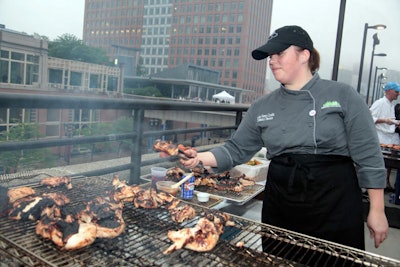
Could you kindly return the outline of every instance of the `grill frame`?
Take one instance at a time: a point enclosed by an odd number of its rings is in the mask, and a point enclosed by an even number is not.
[[[204,266],[301,266],[315,262],[320,266],[329,262],[339,262],[346,266],[400,266],[400,262],[396,260],[293,232],[280,228],[260,223],[233,215],[230,216],[235,223],[235,227],[226,227],[216,247],[211,252],[199,253],[184,249],[179,250],[165,256],[161,253],[173,243],[167,237],[167,230],[176,230],[186,227],[192,227],[197,223],[198,218],[179,224],[173,223],[169,217],[169,212],[165,209],[137,209],[129,202],[124,208],[123,214],[127,226],[126,233],[112,240],[100,239],[90,246],[76,251],[63,251],[59,249],[50,241],[44,240],[35,234],[35,222],[28,222],[14,221],[7,218],[0,218],[0,232],[1,250],[12,258],[22,258],[24,266],[162,266],[177,266],[185,264]],[[73,195],[77,201],[85,201],[99,195],[111,186],[111,178],[99,177],[73,177],[72,182],[74,187],[69,193]],[[270,244],[269,251],[287,250],[291,248],[302,255],[291,256],[287,259],[283,259],[275,254],[262,252],[262,236],[266,247]],[[212,210],[206,207],[183,201],[195,208],[198,214]],[[41,187],[37,184],[30,185],[39,193],[46,191],[59,191],[60,189],[48,189]],[[244,247],[237,247],[236,244],[240,241],[244,242]],[[9,252],[16,251],[18,256]],[[320,258],[325,262],[317,262]],[[65,194],[69,192],[61,189]]]

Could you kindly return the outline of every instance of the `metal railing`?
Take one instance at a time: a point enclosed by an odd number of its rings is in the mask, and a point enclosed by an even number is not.
[[[132,129],[131,133],[72,138],[42,139],[33,141],[3,142],[0,143],[0,151],[10,151],[61,146],[79,144],[87,144],[99,142],[126,140],[131,140],[132,146],[130,158],[130,163],[83,173],[80,175],[100,175],[125,170],[130,170],[129,183],[139,183],[140,171],[140,167],[155,164],[164,160],[162,159],[157,159],[142,161],[142,154],[141,145],[144,138],[172,134],[202,132],[224,130],[228,129],[235,130],[241,121],[244,113],[248,110],[248,105],[242,105],[222,104],[189,102],[169,100],[164,99],[159,101],[157,98],[150,99],[91,97],[86,97],[67,95],[48,95],[38,94],[6,93],[0,93],[0,107],[5,108],[48,109],[70,109],[127,110],[132,112],[133,116]],[[235,113],[235,124],[230,126],[218,127],[206,127],[186,129],[181,129],[153,131],[144,131],[145,110],[157,110],[161,111],[170,110],[191,112],[202,111],[221,113],[231,112]]]

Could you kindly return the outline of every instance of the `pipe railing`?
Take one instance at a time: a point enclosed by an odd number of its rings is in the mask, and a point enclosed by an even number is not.
[[[155,164],[164,160],[160,159],[142,161],[142,152],[141,145],[144,138],[173,134],[179,134],[201,132],[224,130],[235,130],[242,120],[243,113],[247,111],[249,105],[205,103],[178,101],[165,99],[160,100],[156,98],[150,99],[146,99],[91,97],[83,97],[67,95],[21,94],[23,93],[0,93],[0,107],[5,108],[48,109],[93,109],[104,110],[108,109],[117,110],[127,110],[131,111],[133,115],[132,132],[130,133],[71,138],[43,139],[31,141],[20,141],[0,142],[0,151],[12,151],[24,149],[30,149],[61,146],[79,144],[92,144],[98,142],[102,142],[124,140],[132,140],[131,160],[129,164],[125,164],[118,166],[110,167],[82,173],[79,175],[100,175],[125,170],[130,170],[130,174],[129,183],[140,183],[140,167]],[[235,125],[219,127],[206,127],[187,129],[161,130],[159,131],[144,131],[143,127],[145,118],[144,114],[146,110],[162,110],[188,111],[194,112],[201,111],[214,112],[218,113],[225,112],[236,112]]]

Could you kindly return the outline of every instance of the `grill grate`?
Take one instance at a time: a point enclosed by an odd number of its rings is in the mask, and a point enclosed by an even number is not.
[[[180,229],[184,227],[193,227],[199,218],[179,224],[173,222],[168,211],[164,209],[137,209],[129,202],[124,208],[123,215],[127,226],[124,234],[114,239],[97,239],[91,246],[75,251],[63,251],[59,249],[50,241],[44,240],[35,234],[35,222],[27,222],[13,221],[6,218],[0,218],[0,251],[19,262],[24,266],[157,266],[182,266],[186,265],[199,266],[386,266],[400,266],[400,262],[388,258],[342,246],[282,229],[258,223],[231,215],[236,225],[232,227],[226,227],[216,247],[211,252],[199,253],[184,248],[165,256],[162,252],[170,246],[171,242],[167,237],[167,231]],[[78,204],[84,203],[88,200],[100,195],[110,188],[111,180],[99,177],[79,177],[72,180],[74,188],[65,193]],[[191,204],[196,209],[197,214],[201,214],[209,208]],[[56,190],[33,186],[37,192]],[[243,247],[235,246],[239,241],[244,243]]]

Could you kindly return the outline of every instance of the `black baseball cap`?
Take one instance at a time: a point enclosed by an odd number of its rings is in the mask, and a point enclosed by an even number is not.
[[[274,31],[269,37],[267,43],[256,49],[252,51],[252,57],[257,60],[263,59],[273,54],[279,53],[283,51],[292,45],[293,45],[312,51],[313,49],[313,43],[310,37],[306,31],[300,27],[293,25],[282,27]]]

